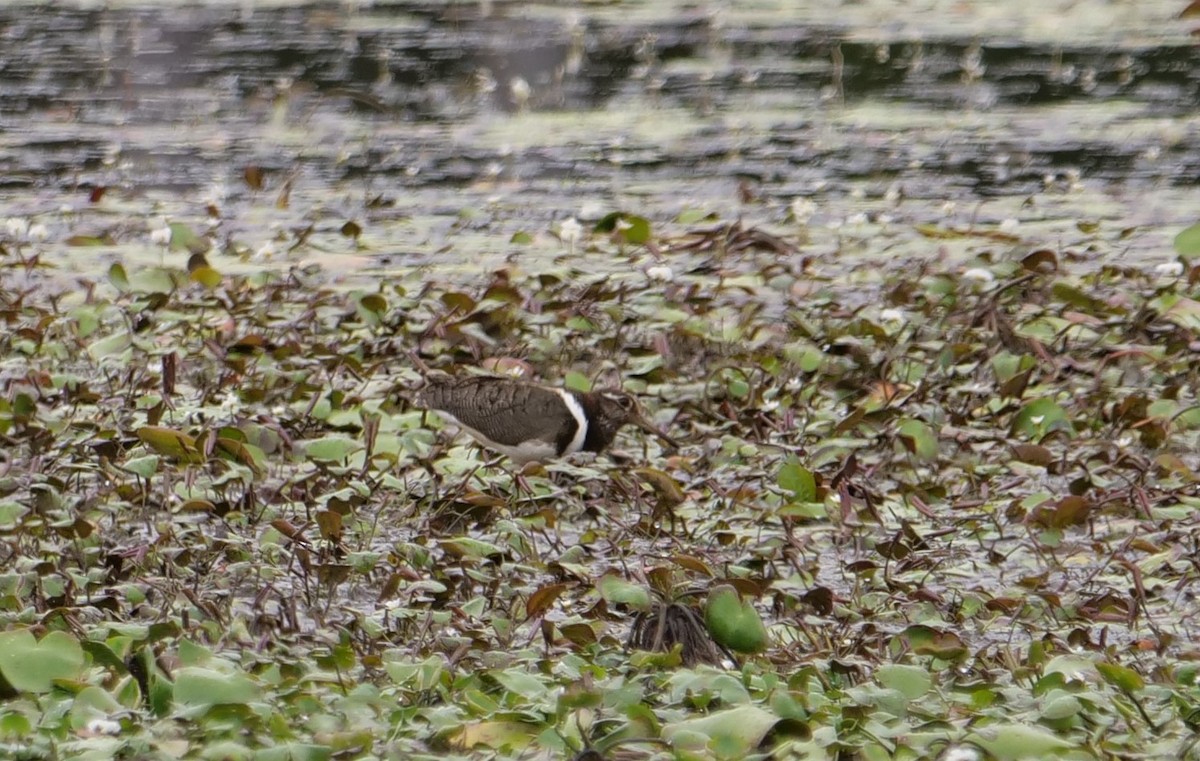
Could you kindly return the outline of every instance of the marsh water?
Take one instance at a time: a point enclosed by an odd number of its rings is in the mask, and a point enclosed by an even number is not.
[[[44,222],[50,242],[87,240],[99,254],[72,266],[83,271],[113,257],[159,256],[146,238],[155,217],[213,227],[226,252],[267,259],[301,228],[314,256],[345,272],[415,261],[456,261],[467,268],[509,255],[514,233],[542,234],[570,216],[587,221],[617,208],[646,215],[661,230],[711,213],[802,237],[816,257],[979,256],[978,247],[904,232],[925,225],[994,230],[1085,252],[1096,236],[1120,237],[1122,253],[1151,263],[1171,257],[1170,238],[1200,211],[1200,55],[1178,2],[972,3],[814,2],[664,3],[634,0],[614,3],[408,2],[139,4],[122,3],[9,4],[0,9],[0,215]],[[348,220],[362,228],[353,242],[344,233]]]

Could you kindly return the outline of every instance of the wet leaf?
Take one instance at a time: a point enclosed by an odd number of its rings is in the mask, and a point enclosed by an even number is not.
[[[998,761],[1020,761],[1033,758],[1054,758],[1059,752],[1073,749],[1075,745],[1042,728],[1024,724],[1008,724],[1000,723],[981,728],[967,738],[982,747]]]
[[[1096,669],[1106,681],[1124,692],[1131,694],[1142,691],[1145,687],[1145,681],[1137,672],[1128,667],[1117,664],[1100,661],[1095,664]]]
[[[705,609],[705,623],[713,640],[735,652],[744,653],[756,653],[765,650],[769,642],[767,631],[752,602],[742,600],[737,590],[727,585],[718,585],[709,591]]]
[[[885,687],[897,690],[909,700],[915,700],[930,690],[932,686],[932,679],[929,672],[924,668],[899,664],[885,664],[876,669],[875,678]]]
[[[183,432],[168,428],[148,426],[137,429],[137,436],[146,446],[156,453],[185,462],[198,463],[204,460],[202,453],[197,449],[195,438]]]
[[[629,582],[616,575],[609,574],[602,577],[597,584],[597,589],[603,599],[611,605],[623,605],[639,611],[648,611],[651,607],[651,599],[649,591],[643,586]]]
[[[38,641],[28,629],[17,629],[0,633],[0,674],[9,685],[20,692],[43,693],[50,692],[57,681],[73,680],[79,677],[84,665],[84,653],[77,639],[65,632],[55,631],[47,634]]]
[[[530,619],[541,616],[568,587],[564,582],[542,586],[530,595],[526,603],[526,618]]]
[[[1175,236],[1173,243],[1176,251],[1183,260],[1190,261],[1200,256],[1200,223],[1196,223],[1184,229]]]
[[[200,667],[181,668],[175,677],[174,696],[175,701],[183,705],[202,706],[225,705],[241,705],[253,702],[259,699],[260,693],[256,684],[245,674],[235,671],[228,673]]]
[[[791,493],[793,499],[798,502],[816,502],[818,498],[815,476],[810,471],[799,463],[798,459],[789,456],[780,467],[777,478],[778,486]]]

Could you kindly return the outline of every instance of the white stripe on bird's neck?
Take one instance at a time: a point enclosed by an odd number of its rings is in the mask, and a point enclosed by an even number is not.
[[[560,455],[564,456],[581,450],[587,437],[589,421],[585,411],[576,396],[569,391],[562,389],[554,389],[560,395],[569,411],[575,419],[577,426],[574,436]]]

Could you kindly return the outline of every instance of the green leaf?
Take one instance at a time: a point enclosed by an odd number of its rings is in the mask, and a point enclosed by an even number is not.
[[[500,672],[490,672],[490,676],[494,679],[507,691],[521,696],[530,700],[539,700],[549,691],[545,682],[526,672],[518,669],[508,669]]]
[[[186,462],[196,463],[203,462],[204,458],[201,452],[197,449],[195,440],[192,436],[177,430],[161,427],[148,426],[137,429],[137,436],[144,444],[154,452]]]
[[[1200,256],[1200,223],[1196,223],[1178,233],[1174,239],[1174,248],[1181,258],[1190,262],[1194,258]]]
[[[745,653],[756,653],[765,650],[769,642],[768,633],[752,602],[748,600],[743,601],[735,588],[730,585],[721,584],[710,590],[705,609],[705,624],[714,641],[736,652]]]
[[[52,631],[38,642],[27,628],[0,633],[0,673],[15,690],[36,693],[50,692],[56,680],[76,680],[81,674],[85,659],[83,651],[76,638],[62,631]]]
[[[101,338],[88,345],[87,350],[92,359],[97,360],[120,354],[128,349],[132,344],[132,338],[128,332],[122,331],[112,335]]]
[[[184,667],[177,672],[174,690],[175,701],[183,705],[206,706],[227,704],[239,705],[257,701],[259,697],[259,687],[247,676],[242,672],[225,673],[211,669],[195,667]]]
[[[1014,417],[1012,425],[1013,431],[1033,439],[1039,439],[1053,431],[1063,431],[1070,436],[1075,433],[1065,410],[1050,398],[1039,398],[1022,407]]]
[[[189,227],[183,223],[173,222],[169,224],[171,235],[169,247],[173,251],[181,251],[185,250],[191,253],[203,253],[209,250],[210,246],[207,240],[199,236]]]
[[[1044,759],[1056,756],[1059,752],[1075,748],[1075,745],[1042,728],[1026,724],[998,724],[979,729],[976,733],[969,735],[967,739],[981,746],[999,761],[1024,761],[1028,759]]]
[[[21,518],[29,512],[29,508],[15,501],[7,500],[5,501],[0,501],[0,529],[11,529],[16,527]]]
[[[130,291],[130,283],[125,269],[121,263],[117,262],[109,266],[108,275],[108,280],[118,291],[124,293]]]
[[[222,276],[218,271],[211,267],[205,266],[201,266],[190,271],[189,276],[192,281],[198,283],[211,290],[219,286],[222,280]]]
[[[757,749],[767,734],[779,721],[779,717],[773,713],[755,705],[743,705],[697,718],[688,719],[663,725],[662,735],[674,748],[701,751],[707,748],[712,750],[704,756],[714,755],[718,758],[733,758],[747,754]]]
[[[649,611],[651,607],[651,600],[649,591],[644,587],[627,581],[619,576],[610,573],[602,577],[597,585],[597,589],[603,599],[610,604],[623,604],[640,611]]]
[[[932,679],[928,670],[916,666],[897,664],[887,664],[879,667],[875,672],[875,677],[882,686],[896,690],[910,700],[914,700],[928,692],[932,685]]]
[[[1139,692],[1144,689],[1145,683],[1143,679],[1136,671],[1121,665],[1104,662],[1096,662],[1095,667],[1106,681],[1127,693]]]
[[[646,243],[651,238],[651,230],[649,221],[643,217],[622,212],[612,212],[598,221],[594,228],[594,232],[607,233],[617,233],[625,242],[637,245]]]
[[[319,439],[311,440],[304,443],[304,453],[310,459],[322,462],[339,463],[344,463],[350,455],[364,449],[363,444],[357,440],[342,436],[330,436]]]
[[[898,435],[905,448],[919,459],[927,461],[936,460],[938,453],[938,437],[931,427],[922,421],[910,418],[902,421],[898,428]]]
[[[795,501],[800,502],[812,503],[818,501],[816,482],[815,477],[812,472],[803,466],[795,456],[788,456],[780,467],[777,477],[777,482],[780,487],[790,493]]]
[[[567,389],[586,393],[591,391],[591,383],[587,376],[575,371],[571,371],[566,374],[564,378],[564,385]]]
[[[149,479],[157,472],[160,462],[160,457],[157,455],[149,455],[132,459],[123,464],[123,468],[127,471],[131,472],[145,479]]]

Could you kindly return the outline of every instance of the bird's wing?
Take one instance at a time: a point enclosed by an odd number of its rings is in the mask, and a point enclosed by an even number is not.
[[[485,376],[471,376],[464,378],[431,380],[419,396],[421,406],[449,414],[463,425],[476,431],[497,444],[515,446],[533,439],[541,439],[553,442],[561,449],[572,439],[577,425],[572,417],[564,417],[565,408],[562,396],[555,390],[515,380]]]

